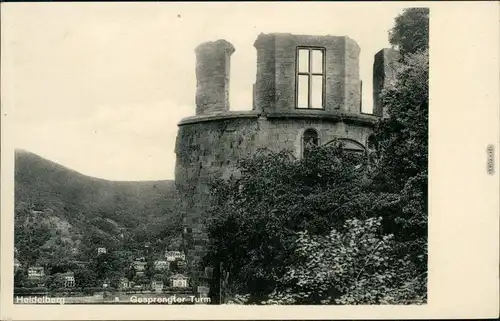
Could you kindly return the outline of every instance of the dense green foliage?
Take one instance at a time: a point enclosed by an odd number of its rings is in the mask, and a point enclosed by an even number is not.
[[[95,287],[99,285],[97,281],[97,279],[96,274],[92,271],[88,269],[84,268],[81,268],[75,271],[75,282],[76,287],[82,289]]]
[[[277,153],[263,152],[241,161],[239,165],[240,175],[230,181],[216,181],[213,187],[214,199],[210,213],[209,234],[210,244],[206,262],[222,269],[215,269],[216,275],[221,281],[213,284],[216,294],[220,289],[226,302],[232,298],[239,302],[272,304],[277,303],[309,304],[314,303],[347,304],[408,304],[425,302],[427,289],[427,248],[428,104],[428,9],[408,9],[396,18],[396,24],[390,34],[390,42],[401,50],[402,58],[395,71],[395,82],[387,82],[380,98],[389,115],[375,127],[374,140],[376,152],[360,156],[345,152],[336,147],[322,147],[311,150],[304,159],[295,159],[286,152]]]
[[[397,17],[396,17],[394,26],[389,33],[389,40],[391,44],[397,47],[403,56],[427,49],[429,45],[429,8],[409,8],[402,11],[404,12]]]
[[[270,288],[274,288],[278,277],[284,273],[284,268],[292,263],[294,247],[295,233],[303,230],[318,234],[328,232],[329,227],[337,225],[348,217],[357,215],[367,206],[366,199],[356,197],[365,185],[366,168],[364,160],[357,155],[347,154],[340,149],[324,148],[311,152],[309,157],[297,161],[285,151],[278,153],[261,153],[249,159],[242,160],[240,165],[241,175],[239,179],[228,181],[219,181],[214,184],[215,203],[210,212],[213,219],[209,225],[209,236],[211,240],[209,251],[212,256],[206,258],[212,262],[223,262],[225,267],[229,271],[231,284],[238,285],[235,291],[248,290],[255,295],[255,299],[263,297]]]
[[[375,203],[386,213],[385,220],[391,224],[391,230],[399,240],[398,247],[401,257],[416,264],[419,275],[427,270],[428,161],[428,152],[429,52],[429,8],[408,8],[395,19],[395,27],[391,30],[389,41],[400,49],[402,59],[396,70],[396,82],[387,84],[382,93],[382,101],[390,116],[379,123],[376,129],[380,158],[377,170],[374,174],[374,189],[381,192]]]
[[[407,55],[404,62],[398,69],[398,82],[386,88],[383,92],[383,101],[391,116],[381,121],[376,131],[379,142],[380,159],[378,168],[374,175],[374,189],[380,192],[375,202],[380,211],[385,213],[386,222],[392,226],[390,230],[400,241],[401,253],[406,253],[408,259],[418,263],[423,273],[427,267],[427,248],[428,180],[428,50]]]
[[[54,290],[62,288],[64,288],[65,284],[65,279],[63,275],[59,273],[55,273],[55,274],[50,275],[47,279],[45,283],[48,289],[53,291]]]
[[[24,263],[26,266],[33,265],[41,255],[42,251],[42,247],[50,238],[50,229],[44,221],[39,220],[25,210],[19,214],[25,219],[17,219],[18,217],[16,217],[15,224],[16,229],[14,235],[14,241],[18,252],[18,256],[22,258]]]
[[[286,272],[279,281],[279,285],[266,303],[271,304],[333,304],[390,304],[421,303],[425,302],[425,275],[415,273],[416,267],[410,262],[398,258],[393,236],[381,233],[381,218],[370,218],[365,220],[353,219],[346,220],[342,230],[333,229],[328,235],[311,235],[301,232],[297,241],[296,254],[299,263],[289,266]]]

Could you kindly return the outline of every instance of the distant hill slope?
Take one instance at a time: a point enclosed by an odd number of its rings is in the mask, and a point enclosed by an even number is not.
[[[72,252],[77,253],[84,253],[95,250],[97,246],[116,248],[122,250],[130,250],[141,247],[147,240],[159,248],[165,247],[170,240],[179,236],[182,230],[181,223],[182,212],[173,180],[149,181],[110,181],[86,176],[27,151],[17,150],[15,154],[15,220],[16,248],[20,250],[19,258],[29,261],[49,260],[59,251],[59,255],[68,255]],[[26,253],[34,250],[29,248],[40,244],[24,244],[36,233],[43,235],[49,230],[50,238],[40,236],[41,247],[46,250],[39,253]]]

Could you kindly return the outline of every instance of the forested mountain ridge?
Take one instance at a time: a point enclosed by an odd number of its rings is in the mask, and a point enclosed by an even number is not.
[[[98,246],[125,251],[133,251],[141,249],[145,242],[149,242],[160,250],[174,242],[174,246],[178,246],[181,229],[182,212],[173,180],[145,181],[111,181],[87,176],[26,151],[16,149],[15,156],[15,243],[18,258],[23,265],[36,264],[53,264],[54,262],[72,258],[85,260]]]

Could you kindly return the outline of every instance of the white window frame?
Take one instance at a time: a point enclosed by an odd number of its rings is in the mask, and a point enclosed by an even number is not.
[[[325,73],[326,65],[325,63],[326,59],[326,49],[322,47],[306,46],[298,46],[296,53],[296,70],[295,93],[295,101],[296,109],[319,110],[325,110],[325,100],[326,78],[326,71]],[[322,76],[322,87],[321,108],[315,107],[312,106],[312,80],[313,76]],[[299,106],[299,76],[307,76],[308,82],[308,88],[307,92],[308,98],[308,102],[307,107],[303,107]],[[313,64],[313,51],[322,51],[322,63],[321,61],[322,68],[321,73],[313,72],[312,68]],[[308,72],[300,71],[299,67],[300,57],[300,50],[308,50]]]

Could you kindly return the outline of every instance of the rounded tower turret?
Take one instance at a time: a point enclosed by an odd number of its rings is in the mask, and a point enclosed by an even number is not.
[[[233,45],[224,39],[211,42],[206,42],[200,45],[195,49],[196,57],[196,76],[197,80],[196,101],[196,115],[204,115],[217,113],[221,113],[229,111],[229,94],[230,72],[230,56],[234,53],[235,49]]]

